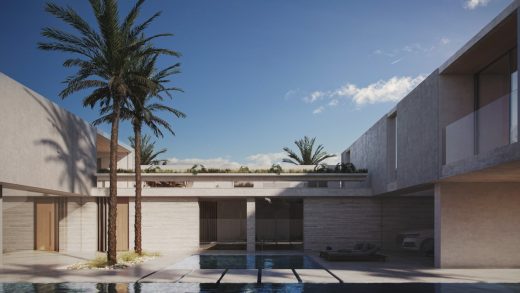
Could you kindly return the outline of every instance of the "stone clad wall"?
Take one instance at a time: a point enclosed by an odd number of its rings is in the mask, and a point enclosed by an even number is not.
[[[323,250],[326,246],[330,246],[334,249],[339,249],[352,247],[357,241],[368,241],[380,244],[380,206],[377,200],[369,198],[304,198],[304,249],[309,250]]]
[[[59,248],[60,251],[68,251],[75,252],[75,251],[88,252],[97,251],[97,220],[97,204],[95,198],[81,197],[69,197],[65,199],[65,207],[64,216],[59,221],[59,239],[60,243]]]
[[[3,227],[2,226],[3,238],[3,251],[6,252],[18,250],[30,250],[34,249],[34,201],[28,197],[7,197],[3,197],[2,217]]]
[[[197,198],[143,198],[142,203],[142,241],[143,249],[147,251],[192,251],[198,249],[199,245],[199,206]],[[135,203],[132,197],[129,203],[129,248],[133,250],[134,244],[134,231]]]
[[[350,248],[358,241],[367,241],[379,245],[386,250],[400,249],[396,242],[396,237],[399,232],[422,229],[433,229],[433,197],[410,197],[372,198],[350,197],[352,198],[304,198],[304,250],[323,250],[327,245],[335,249]]]
[[[520,246],[520,183],[511,183],[502,182],[498,183],[442,183],[437,185],[435,197],[436,211],[438,215],[438,222],[436,234],[436,266],[444,268],[476,267],[505,268],[520,267],[520,254],[517,250]]]

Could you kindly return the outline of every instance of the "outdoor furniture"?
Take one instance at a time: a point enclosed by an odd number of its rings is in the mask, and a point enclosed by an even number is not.
[[[354,245],[353,249],[347,249],[333,250],[329,247],[327,247],[327,250],[319,252],[321,257],[329,261],[386,261],[386,256],[377,253],[381,249],[376,245],[371,243],[365,242],[359,242]]]

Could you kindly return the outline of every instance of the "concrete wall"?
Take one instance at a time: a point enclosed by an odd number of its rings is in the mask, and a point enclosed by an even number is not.
[[[445,268],[456,267],[520,267],[520,255],[517,250],[520,245],[520,183],[505,183],[443,183],[437,184],[435,192],[436,234],[436,266]]]
[[[143,249],[149,251],[191,251],[199,248],[199,207],[197,198],[143,198],[142,207],[142,239]],[[133,199],[130,199],[129,208],[129,248],[133,250],[134,244],[134,226],[135,208]]]
[[[98,219],[97,214],[97,204],[95,198],[79,197],[69,197],[63,199],[64,205],[63,217],[60,217],[59,224],[60,233],[59,236],[59,251],[69,251],[74,252],[78,251],[85,252],[97,251],[97,223]]]
[[[0,73],[0,125],[4,125],[0,129],[0,149],[3,153],[0,157],[0,182],[22,185],[78,194],[88,194],[95,183],[94,178],[96,167],[96,130],[82,119],[62,109],[48,100],[6,76]]]
[[[331,198],[327,199],[309,198],[304,198],[304,248],[311,250],[323,250],[327,245],[335,249],[350,248],[357,242],[367,241],[380,245],[383,250],[400,250],[396,240],[398,233],[414,230],[433,229],[433,197],[390,197],[388,198],[347,198],[337,199]]]
[[[368,180],[374,194],[386,192],[387,188],[387,132],[387,117],[382,118],[366,132],[349,148],[350,152],[350,161],[358,168],[368,168],[369,176]]]
[[[380,244],[380,206],[377,200],[369,198],[354,198],[326,199],[304,198],[304,249],[309,250],[323,250],[326,246],[330,246],[335,249],[348,248],[352,247],[356,242],[363,241],[368,241]]]
[[[369,179],[374,194],[382,193],[431,182],[439,177],[440,170],[439,159],[441,152],[439,141],[438,118],[438,89],[439,79],[438,72],[435,71],[410,93],[398,103],[394,111],[382,118],[349,147],[350,155],[350,161],[359,168],[367,168],[369,173]],[[397,170],[395,170],[395,162],[394,131],[392,119],[395,119],[397,135]],[[349,156],[344,154],[343,159]]]
[[[6,252],[18,250],[30,250],[34,249],[34,202],[32,198],[26,197],[8,197],[4,196],[3,198],[2,217],[3,251]]]
[[[438,72],[435,71],[401,101],[396,107],[397,121],[397,189],[404,188],[430,182],[436,180],[439,176],[439,157],[440,151],[438,143],[439,139],[438,132]]]

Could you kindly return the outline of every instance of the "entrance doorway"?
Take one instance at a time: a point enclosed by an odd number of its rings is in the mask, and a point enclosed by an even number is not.
[[[35,202],[35,250],[52,251],[57,251],[57,232],[56,234],[57,229],[56,208],[56,204],[54,200],[48,199],[50,200],[39,200]]]
[[[258,198],[255,203],[256,209],[256,250],[299,250],[303,249],[303,199],[275,198]]]
[[[200,227],[199,234],[201,247],[210,250],[246,250],[246,199],[216,199],[210,200],[199,201]]]

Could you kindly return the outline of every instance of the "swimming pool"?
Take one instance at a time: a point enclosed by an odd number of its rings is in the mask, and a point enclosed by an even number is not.
[[[323,267],[310,257],[305,255],[193,255],[173,265],[172,268],[177,269],[320,269]]]
[[[100,292],[104,293],[121,292],[137,293],[156,292],[307,292],[344,292],[355,293],[368,292],[389,293],[394,292],[409,293],[423,293],[427,292],[438,293],[467,292],[476,292],[507,293],[520,292],[520,284],[485,284],[481,283],[473,284],[449,283],[445,284],[433,283],[429,284],[425,283],[391,283],[369,284],[192,284],[170,283],[132,283],[128,284],[124,283],[120,284],[72,283],[44,284],[15,283],[13,284],[0,284],[0,292]]]

